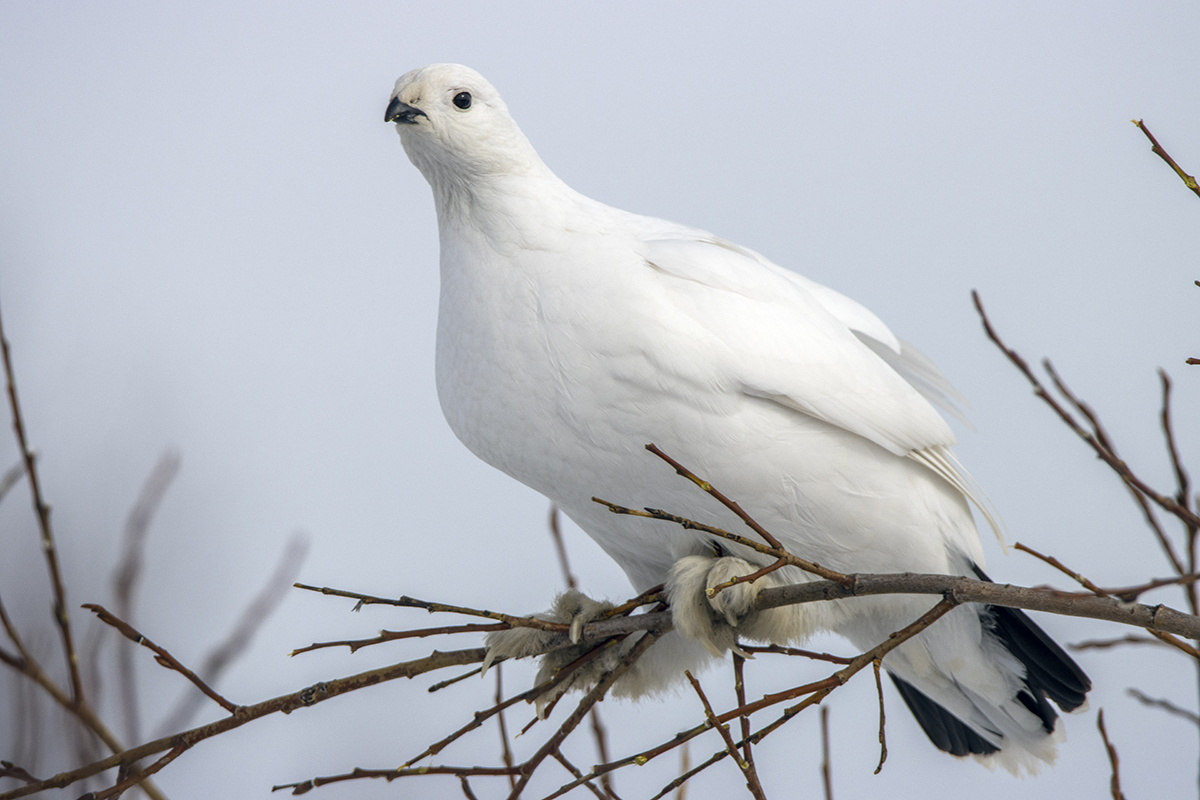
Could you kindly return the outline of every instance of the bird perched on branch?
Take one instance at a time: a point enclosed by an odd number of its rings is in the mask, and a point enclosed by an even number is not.
[[[814,579],[791,566],[708,597],[708,587],[768,565],[774,559],[697,531],[612,513],[590,499],[598,494],[627,506],[678,510],[732,530],[739,523],[729,511],[644,451],[650,441],[735,499],[794,554],[842,572],[937,573],[983,578],[983,553],[968,502],[974,502],[991,522],[980,494],[952,455],[953,433],[930,402],[945,405],[952,390],[932,364],[857,302],[707,232],[609,207],[573,191],[543,163],[490,83],[468,67],[437,63],[400,77],[386,110],[410,159],[432,186],[439,228],[441,285],[436,354],[437,389],[444,414],[457,437],[481,459],[547,496],[616,560],[639,591],[665,582],[676,630],[651,649],[615,689],[635,696],[655,690],[703,661],[737,646],[737,636],[784,643],[823,629],[837,632],[865,651],[928,611],[934,600],[919,595],[860,598],[751,612],[760,588]],[[1030,770],[1054,757],[1057,716],[1047,699],[1068,711],[1081,706],[1091,683],[1073,661],[1021,611],[987,606],[962,606],[886,656],[883,664],[932,742],[945,751]],[[540,632],[522,629],[492,636],[493,652],[510,656],[538,652]],[[579,626],[603,607],[576,592],[560,597],[551,615]]]

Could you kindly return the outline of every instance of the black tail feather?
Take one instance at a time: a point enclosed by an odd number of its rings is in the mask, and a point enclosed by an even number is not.
[[[987,605],[982,610],[981,617],[985,625],[1027,669],[1026,682],[1034,698],[1040,700],[1043,693],[1066,712],[1081,707],[1092,682],[1073,659],[1023,612],[1017,609]],[[1036,711],[1049,731],[1053,729],[1054,712],[1043,701],[1036,703],[1042,711]],[[981,580],[990,580],[982,570],[972,564],[973,569]]]
[[[980,609],[981,622],[1026,668],[1025,689],[1017,693],[1016,698],[1022,705],[1041,720],[1043,729],[1048,733],[1053,731],[1057,715],[1047,698],[1067,712],[1082,706],[1092,682],[1072,658],[1022,611],[1005,607],[986,605]],[[935,746],[955,756],[991,754],[1000,750],[952,713],[907,682],[890,675],[905,703]],[[982,570],[972,564],[972,569],[981,580],[991,581]]]
[[[909,709],[935,746],[944,751],[956,756],[964,756],[973,754],[986,755],[996,752],[1000,749],[983,738],[978,733],[947,710],[911,685],[892,674],[889,675]]]

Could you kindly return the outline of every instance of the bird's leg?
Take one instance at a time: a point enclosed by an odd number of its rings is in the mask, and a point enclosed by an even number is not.
[[[698,640],[716,656],[723,655],[726,650],[732,650],[745,657],[751,657],[737,646],[737,625],[750,614],[759,591],[764,587],[764,581],[746,582],[727,587],[714,595],[708,594],[711,590],[738,577],[756,572],[760,568],[743,559],[731,556],[720,557],[699,555],[691,555],[679,559],[672,568],[666,586],[676,629],[686,637]]]

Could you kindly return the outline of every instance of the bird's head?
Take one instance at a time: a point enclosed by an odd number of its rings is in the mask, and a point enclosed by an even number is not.
[[[409,71],[397,81],[386,110],[385,121],[394,123],[410,159],[434,186],[466,182],[490,176],[523,174],[542,165],[536,153],[511,117],[505,104],[491,84],[471,68],[454,64],[434,64]]]

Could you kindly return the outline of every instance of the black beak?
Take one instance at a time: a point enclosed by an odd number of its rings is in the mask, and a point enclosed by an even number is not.
[[[423,117],[428,117],[425,113],[419,109],[400,101],[399,97],[393,97],[388,105],[385,115],[385,122],[393,122],[405,124],[415,124],[418,116]]]

